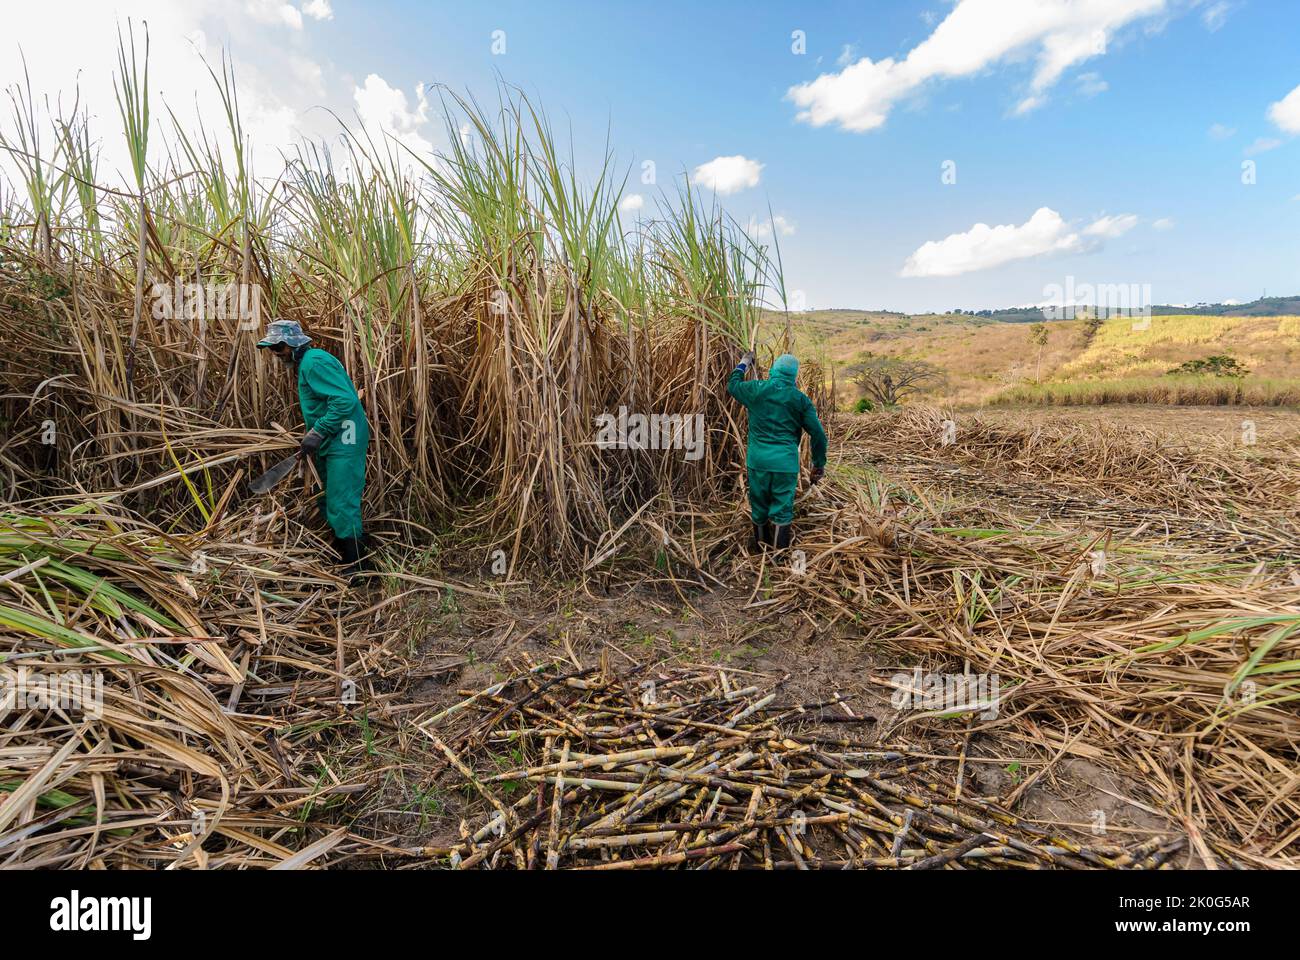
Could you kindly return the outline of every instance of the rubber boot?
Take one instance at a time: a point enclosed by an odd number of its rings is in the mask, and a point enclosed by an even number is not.
[[[778,551],[786,549],[790,546],[792,539],[792,525],[788,524],[774,526],[773,544]]]
[[[761,552],[763,547],[766,543],[765,524],[760,524],[754,523],[752,525],[750,545],[749,549],[751,554],[757,554]]]
[[[369,569],[368,552],[366,540],[363,535],[343,538],[338,540],[345,576],[351,584],[355,582],[356,575],[360,572]]]
[[[373,551],[371,541],[363,532],[356,540],[357,564],[359,570],[364,571],[370,571],[374,569],[372,561]]]

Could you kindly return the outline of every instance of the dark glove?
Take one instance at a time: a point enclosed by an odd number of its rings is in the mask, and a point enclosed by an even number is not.
[[[745,352],[740,359],[736,368],[746,372],[755,364],[755,353],[751,350]]]
[[[300,456],[309,456],[315,454],[324,441],[324,437],[313,429],[306,434],[301,442],[299,452]]]
[[[818,483],[824,477],[825,471],[825,467],[813,467],[810,472],[810,486]]]

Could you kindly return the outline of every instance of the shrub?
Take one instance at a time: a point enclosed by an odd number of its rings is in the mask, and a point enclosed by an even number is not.
[[[1216,355],[1201,359],[1189,360],[1179,366],[1168,371],[1169,375],[1184,375],[1188,374],[1240,378],[1249,373],[1248,369],[1233,357],[1225,355]]]

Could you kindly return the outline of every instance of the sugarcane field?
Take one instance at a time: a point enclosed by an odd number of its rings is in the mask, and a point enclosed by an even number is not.
[[[1045,932],[1249,933],[1279,871],[1300,869],[1300,132],[1299,9],[1280,0],[897,0],[873,5],[496,3],[56,0],[4,14],[0,172],[0,871],[33,898],[32,929],[165,941],[194,935],[167,897],[305,897],[390,896],[451,906],[472,888],[460,872],[787,873],[833,871],[874,878],[858,894],[921,924],[939,899],[982,895],[985,915],[1014,899]],[[250,878],[278,869],[329,874],[313,892]],[[193,887],[188,876],[237,873],[266,887]],[[123,890],[152,896],[144,914],[109,909]],[[983,893],[950,876],[972,870],[994,881]],[[1090,896],[1079,922],[1051,905]],[[1235,63],[1229,80],[1203,69],[1208,58]]]

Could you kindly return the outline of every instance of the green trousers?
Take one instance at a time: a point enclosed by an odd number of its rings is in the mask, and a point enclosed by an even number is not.
[[[332,449],[322,456],[316,456],[315,461],[324,486],[324,493],[319,502],[321,513],[336,537],[343,539],[362,536],[362,495],[365,483],[365,446],[349,448],[331,444]]]
[[[799,474],[748,469],[748,495],[752,520],[756,525],[768,522],[778,525],[787,525],[792,522],[794,502]]]

